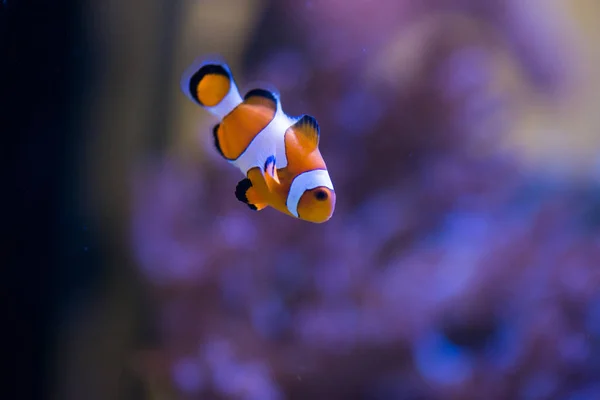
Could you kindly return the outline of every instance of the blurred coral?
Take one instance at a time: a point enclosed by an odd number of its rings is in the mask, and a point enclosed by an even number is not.
[[[274,83],[281,90],[284,108],[292,114],[311,113],[318,118],[323,132],[321,146],[338,192],[338,208],[332,220],[321,227],[295,221],[268,210],[253,214],[232,196],[238,174],[217,157],[193,166],[179,164],[173,156],[152,164],[135,176],[132,242],[139,266],[160,302],[161,351],[168,360],[171,383],[183,395],[249,399],[425,399],[590,399],[600,397],[600,288],[599,189],[588,182],[570,181],[525,168],[515,156],[500,146],[525,99],[523,86],[539,89],[548,96],[558,96],[570,79],[570,48],[560,40],[567,22],[556,25],[557,14],[541,2],[411,1],[353,1],[274,1],[256,37],[278,35],[275,19],[287,26],[291,47],[261,43],[247,50],[246,77]],[[210,135],[205,121],[200,134]],[[506,81],[506,69],[516,76]]]

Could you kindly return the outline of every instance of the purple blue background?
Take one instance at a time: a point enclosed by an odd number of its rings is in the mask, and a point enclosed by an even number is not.
[[[12,151],[17,168],[13,199],[20,211],[6,216],[24,263],[10,271],[16,294],[44,305],[43,391],[60,399],[312,399],[443,400],[447,399],[600,400],[600,90],[599,5],[592,0],[559,1],[405,0],[218,1],[66,2],[60,9],[38,8],[34,14],[11,0],[3,4],[6,31],[22,42],[6,51],[10,68],[31,77],[14,102],[26,116],[15,125],[24,130]],[[217,121],[178,91],[181,72],[198,56],[218,53],[228,62],[243,93],[258,81],[278,89],[286,113],[314,115],[321,126],[321,148],[337,192],[337,207],[332,220],[319,226],[296,220],[270,209],[253,213],[232,194],[242,175],[218,156],[209,131]],[[34,236],[43,211],[47,213],[49,240]],[[38,191],[21,187],[24,175],[36,182]],[[28,31],[18,22],[28,20],[38,31]],[[9,326],[22,326],[18,312]],[[24,214],[32,218],[30,227],[24,228]]]

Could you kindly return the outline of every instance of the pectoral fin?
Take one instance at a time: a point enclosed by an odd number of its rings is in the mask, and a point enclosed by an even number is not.
[[[270,155],[266,160],[262,171],[266,184],[270,191],[274,191],[276,186],[280,185],[280,181],[277,173],[276,164],[276,159],[274,155]]]
[[[264,209],[268,205],[265,201],[261,199],[260,195],[252,185],[252,183],[249,178],[244,178],[237,184],[235,192],[236,198],[241,202],[247,205],[251,209],[257,211]]]

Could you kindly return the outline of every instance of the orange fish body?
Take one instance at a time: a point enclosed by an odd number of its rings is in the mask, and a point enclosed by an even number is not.
[[[235,192],[236,198],[254,210],[260,210],[270,206],[283,213],[309,222],[322,223],[330,219],[335,208],[336,196],[326,165],[318,148],[320,131],[317,121],[312,116],[304,115],[298,118],[290,117],[283,112],[278,95],[270,91],[261,88],[250,90],[242,99],[227,64],[206,61],[193,63],[184,74],[181,83],[182,90],[190,99],[222,120],[213,128],[215,146],[222,157],[240,169],[246,177],[238,183]]]

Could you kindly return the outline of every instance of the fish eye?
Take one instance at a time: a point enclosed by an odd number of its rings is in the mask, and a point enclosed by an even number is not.
[[[321,201],[325,201],[328,197],[328,195],[326,191],[321,189],[319,190],[317,190],[314,195],[317,200]]]

